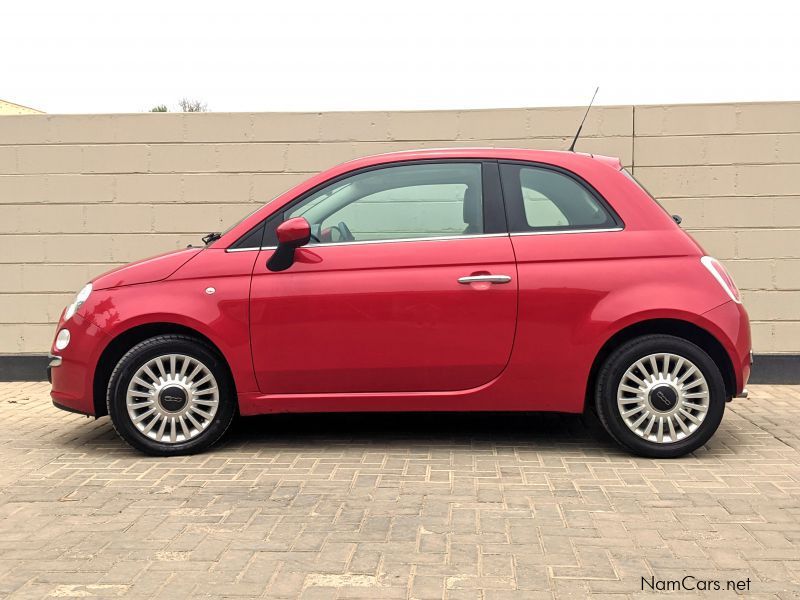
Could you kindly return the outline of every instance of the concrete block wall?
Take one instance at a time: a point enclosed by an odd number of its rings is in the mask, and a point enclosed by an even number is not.
[[[0,117],[0,353],[46,353],[61,309],[88,278],[119,264],[198,241],[202,234],[222,228],[313,173],[357,156],[411,148],[453,146],[502,146],[566,149],[584,111],[583,107],[458,111],[327,113],[223,113],[87,115],[29,115]],[[684,226],[730,267],[743,291],[752,316],[756,352],[800,354],[800,103],[715,105],[593,107],[577,149],[618,156],[670,211],[684,215]]]
[[[684,217],[683,225],[707,250],[726,264],[742,291],[751,319],[755,352],[761,353],[800,353],[800,103],[754,103],[748,104],[637,106],[634,110],[634,173],[667,209]]]

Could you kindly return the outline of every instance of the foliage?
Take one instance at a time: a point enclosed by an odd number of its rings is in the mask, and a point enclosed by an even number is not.
[[[184,98],[179,101],[179,106],[182,112],[208,112],[207,104],[198,100],[193,100],[186,98]]]

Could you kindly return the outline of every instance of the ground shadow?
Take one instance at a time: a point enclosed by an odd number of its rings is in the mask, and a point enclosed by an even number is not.
[[[575,415],[544,413],[471,413],[339,413],[317,414],[283,414],[241,418],[236,421],[226,439],[227,444],[245,444],[250,445],[269,444],[306,446],[317,444],[391,445],[396,444],[474,445],[478,444],[553,447],[570,444],[607,449],[615,447],[593,414]]]
[[[412,448],[418,446],[525,447],[534,451],[552,449],[583,451],[615,452],[618,448],[608,436],[593,414],[580,415],[545,413],[470,413],[323,413],[267,415],[237,418],[224,438],[216,447],[220,449],[247,446],[249,450],[275,448],[299,448],[341,446]],[[69,447],[74,450],[87,446],[102,446],[106,451],[118,448],[121,452],[129,448],[115,433],[108,417],[94,421],[76,420],[76,425],[60,432],[52,441],[62,447]]]
[[[246,447],[246,451],[278,450],[299,451],[335,447],[406,451],[468,447],[475,449],[501,449],[506,447],[536,452],[578,453],[584,456],[632,456],[610,438],[594,414],[588,411],[584,414],[536,413],[531,412],[503,413],[462,412],[458,413],[323,413],[267,415],[237,418],[224,438],[210,452],[242,449]],[[94,421],[76,420],[75,426],[61,429],[49,441],[62,449],[85,452],[87,446],[124,454],[139,455],[116,434],[108,417]],[[739,431],[724,421],[715,437],[699,452],[707,458],[720,454],[728,455],[733,451],[725,439]]]

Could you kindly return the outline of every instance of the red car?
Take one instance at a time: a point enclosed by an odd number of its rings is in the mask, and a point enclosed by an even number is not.
[[[445,149],[393,153],[355,160],[315,176],[257,210],[224,233],[207,235],[205,247],[191,247],[118,268],[92,280],[65,310],[59,322],[49,369],[55,406],[96,417],[109,414],[119,434],[134,447],[154,455],[186,454],[207,448],[223,435],[236,414],[350,411],[556,411],[575,414],[592,407],[613,438],[637,455],[677,457],[704,445],[720,424],[726,401],[743,394],[751,364],[749,323],[735,284],[722,265],[704,252],[613,158],[575,153],[508,149]]]

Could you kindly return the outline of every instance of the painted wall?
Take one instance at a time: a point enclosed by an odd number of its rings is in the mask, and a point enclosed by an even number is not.
[[[507,146],[552,149],[566,149],[584,108],[558,108],[423,112],[302,113],[154,113],[107,115],[25,115],[0,117],[0,353],[46,353],[61,309],[90,277],[122,263],[198,241],[202,234],[221,229],[309,175],[340,162],[367,154],[422,147],[463,146]],[[741,288],[753,321],[754,347],[758,353],[800,353],[800,103],[593,107],[577,149],[618,156],[668,209],[684,216],[683,226],[730,268]]]

